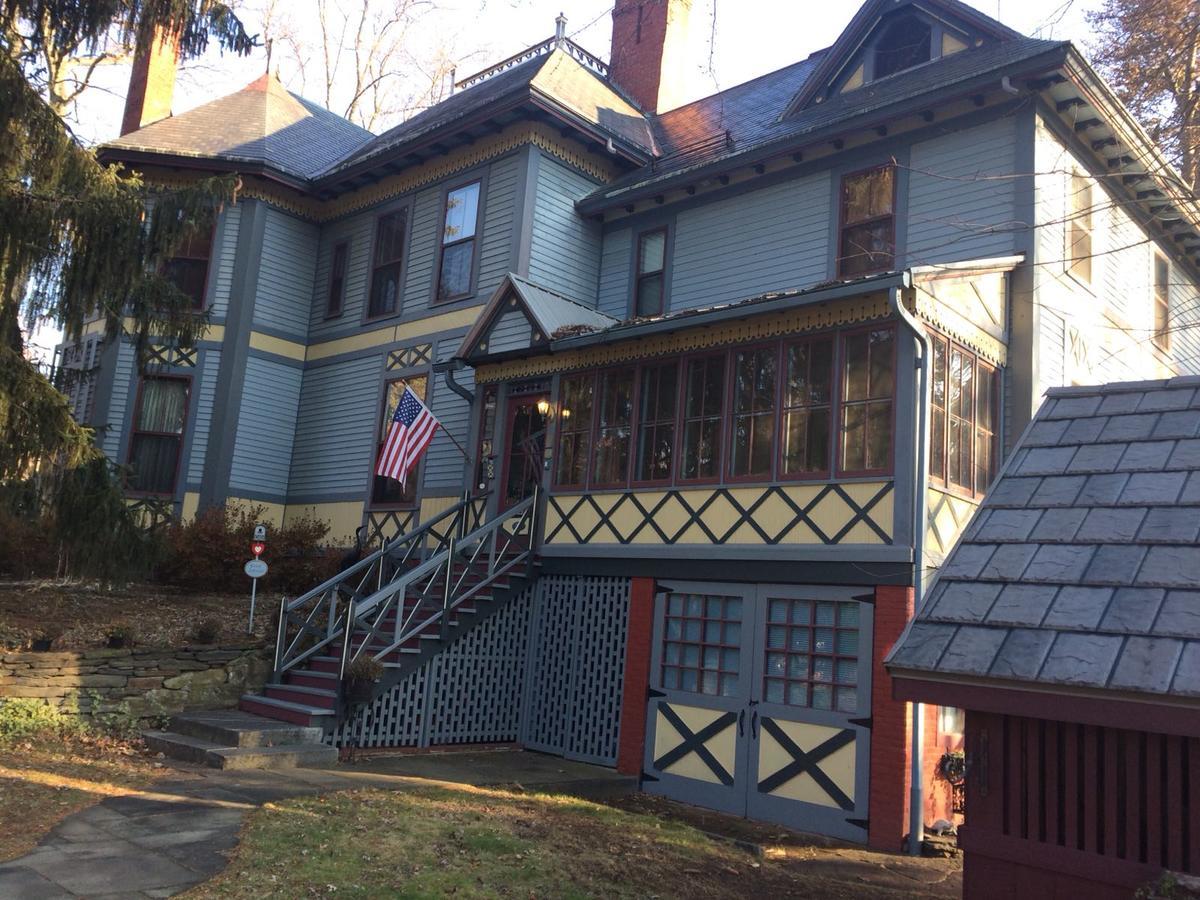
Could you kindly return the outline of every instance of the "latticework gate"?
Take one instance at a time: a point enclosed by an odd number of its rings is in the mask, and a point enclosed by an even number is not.
[[[522,742],[529,748],[562,755],[568,758],[607,765],[616,764],[629,608],[630,582],[627,578],[557,575],[540,578],[531,628],[526,706]]]

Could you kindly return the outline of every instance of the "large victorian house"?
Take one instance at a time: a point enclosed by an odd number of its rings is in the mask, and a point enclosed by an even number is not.
[[[400,541],[290,607],[277,655],[278,682],[243,705],[262,714],[325,725],[332,736],[380,746],[509,741],[638,773],[649,792],[892,849],[906,835],[914,708],[895,700],[883,659],[910,617],[927,568],[939,566],[1048,386],[1164,376],[1194,368],[1200,247],[1197,206],[1159,152],[1072,44],[1028,38],[956,0],[867,0],[834,45],[743,85],[679,106],[678,56],[689,0],[617,0],[609,63],[558,35],[460,83],[451,97],[380,136],[368,133],[284,89],[271,75],[187,113],[151,121],[172,64],[151,52],[139,57],[126,133],[100,152],[163,184],[234,170],[244,186],[208,238],[186,247],[176,270],[212,323],[196,347],[158,346],[141,372],[129,343],[92,338],[72,356],[96,371],[76,404],[112,459],[130,467],[129,495],[154,514],[187,518],[214,504],[262,503],[275,523],[315,514],[341,539],[366,524],[371,542]],[[404,384],[423,396],[443,426],[408,491],[372,475],[384,429]],[[933,776],[940,752],[960,746],[962,718],[951,708],[921,707],[922,819],[952,818],[952,791]],[[384,659],[391,673],[361,715],[344,718],[338,678],[362,652]]]

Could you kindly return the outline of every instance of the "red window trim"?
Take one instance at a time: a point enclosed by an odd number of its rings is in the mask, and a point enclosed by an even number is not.
[[[429,375],[424,372],[418,372],[403,376],[385,378],[378,406],[373,446],[368,483],[366,508],[370,511],[405,511],[419,509],[421,501],[420,491],[423,475],[424,453],[409,474],[413,481],[413,497],[411,501],[388,502],[375,500],[376,469],[382,447],[386,440],[386,433],[381,434],[389,387],[396,382],[408,382],[414,378],[424,378],[426,381],[424,401],[428,398],[429,386]]]
[[[637,248],[634,272],[634,284],[631,313],[632,317],[661,315],[665,312],[667,295],[666,275],[669,240],[668,226],[664,225],[638,232],[636,236]],[[653,275],[659,275],[662,279],[662,287],[660,297],[660,305],[657,313],[639,313],[638,308],[638,303],[640,296],[640,290],[643,279]],[[650,272],[642,272],[643,248],[645,237],[662,232],[664,241],[662,268]]]
[[[839,430],[838,411],[841,403],[838,389],[839,335],[836,330],[827,330],[793,339],[785,339],[781,342],[777,412],[776,480],[782,482],[797,482],[826,480],[830,478],[836,463],[838,446],[837,437]],[[811,472],[785,473],[784,468],[784,418],[787,411],[784,401],[784,391],[788,348],[805,344],[814,344],[821,341],[828,341],[831,347],[829,380],[830,394],[828,406],[830,419],[826,450],[829,465],[823,470]],[[814,404],[794,409],[813,409]]]
[[[937,330],[926,328],[930,341],[942,341],[946,347],[947,392],[949,388],[949,365],[950,355],[955,349],[971,358],[975,367],[973,384],[977,385],[980,366],[986,368],[992,373],[992,408],[995,415],[991,434],[992,456],[991,474],[987,483],[980,490],[973,487],[969,490],[961,485],[953,483],[948,479],[949,441],[949,399],[947,393],[946,421],[943,433],[943,472],[934,472],[931,452],[929,460],[929,476],[931,484],[944,492],[976,502],[985,495],[987,487],[999,469],[998,449],[999,427],[1002,413],[999,406],[1001,394],[1000,368],[981,357],[978,353]],[[979,429],[979,392],[974,391],[971,400],[971,478],[973,486],[976,476],[976,434]],[[931,420],[935,408],[931,396],[930,405]],[[931,359],[930,379],[934,378]]]
[[[890,243],[892,251],[890,264],[855,273],[853,277],[859,277],[889,271],[895,264],[897,255],[896,241],[897,189],[896,166],[894,162],[889,161],[842,174],[839,185],[839,218],[836,248],[836,273],[838,277],[852,277],[844,275],[843,263],[847,257],[842,256],[842,242],[845,230],[849,227],[856,227],[882,221],[886,218],[890,220]],[[867,219],[848,225],[846,221],[847,204],[846,183],[849,179],[885,169],[892,169],[892,202],[889,216],[879,216],[872,219]]]
[[[764,479],[771,483],[776,480],[776,458],[779,448],[779,403],[781,395],[781,340],[732,346],[729,350],[726,378],[728,385],[723,418],[728,427],[725,442],[724,478],[730,484],[763,483],[764,476],[755,474],[737,475],[733,474],[734,444],[736,437],[736,427],[734,405],[736,386],[734,373],[736,356],[742,353],[755,353],[762,350],[774,350],[776,373],[773,398],[773,409],[771,413],[773,431],[770,467]],[[753,418],[753,414],[745,414]]]
[[[899,346],[896,327],[893,323],[883,322],[840,331],[838,335],[835,362],[837,370],[836,418],[833,423],[835,432],[839,437],[836,445],[834,477],[838,479],[875,477],[890,475],[894,472],[895,465],[897,405],[896,401]],[[891,438],[887,466],[874,469],[852,470],[843,468],[844,442],[840,439],[846,403],[846,339],[858,334],[884,330],[892,332],[893,348],[891,411]],[[855,403],[868,401],[849,401]]]
[[[349,239],[335,243],[332,249],[330,275],[326,297],[326,306],[324,318],[327,320],[341,317],[344,313],[345,305],[346,280],[349,258]],[[343,270],[341,274],[341,281],[338,291],[336,309],[333,304],[334,298],[333,288],[337,270],[337,263],[339,250],[343,252]]]
[[[481,236],[482,229],[485,188],[485,179],[481,174],[458,183],[447,185],[443,191],[441,204],[442,214],[440,218],[441,226],[438,233],[438,249],[434,274],[434,289],[431,305],[447,304],[468,298],[475,294],[480,248],[478,242],[473,249],[469,282],[466,292],[440,297],[443,259],[447,248],[458,246],[467,242],[477,242]],[[450,194],[474,184],[480,185],[477,198],[475,230],[471,236],[448,242],[445,239],[446,220],[449,212],[448,201]]]
[[[132,466],[134,441],[137,436],[143,434],[153,436],[178,438],[178,446],[172,483],[170,490],[165,492],[148,491],[126,487],[125,494],[135,497],[174,497],[179,484],[179,474],[182,464],[184,441],[187,431],[192,390],[192,376],[177,374],[150,374],[139,377],[135,401],[133,421],[126,456],[127,465]],[[138,428],[141,414],[141,403],[144,384],[147,378],[162,380],[172,380],[184,382],[185,386],[184,416],[180,433],[145,431]]]

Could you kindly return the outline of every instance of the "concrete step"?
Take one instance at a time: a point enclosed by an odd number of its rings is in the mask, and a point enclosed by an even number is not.
[[[148,748],[171,758],[219,769],[269,769],[295,767],[322,768],[337,764],[338,753],[335,747],[319,743],[301,742],[265,747],[226,746],[191,736],[167,731],[147,731],[142,734]]]
[[[239,710],[214,710],[182,713],[171,718],[169,731],[220,746],[237,747],[266,747],[298,743],[320,743],[323,735],[322,729],[289,723]]]

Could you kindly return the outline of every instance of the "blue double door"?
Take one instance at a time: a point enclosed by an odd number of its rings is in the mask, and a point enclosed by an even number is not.
[[[643,786],[648,792],[717,810],[854,841],[866,841],[870,727],[872,605],[861,598],[863,588],[761,584],[671,582],[661,586],[656,598]]]

